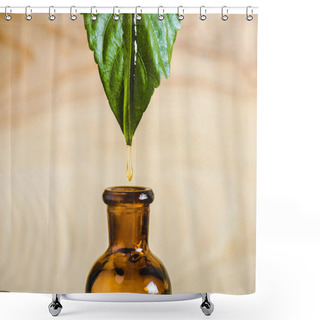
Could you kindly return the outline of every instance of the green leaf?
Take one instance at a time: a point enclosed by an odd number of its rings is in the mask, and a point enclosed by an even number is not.
[[[101,80],[111,108],[123,132],[127,145],[131,145],[133,136],[143,114],[147,108],[154,91],[160,84],[162,74],[167,78],[169,77],[172,52],[177,32],[181,28],[181,23],[175,14],[166,14],[164,20],[160,21],[157,14],[143,14],[141,20],[136,20],[134,14],[119,14],[119,20],[115,21],[112,14],[96,14],[97,19],[92,22],[90,14],[84,14],[84,21],[90,49],[94,52],[94,57],[99,69]]]

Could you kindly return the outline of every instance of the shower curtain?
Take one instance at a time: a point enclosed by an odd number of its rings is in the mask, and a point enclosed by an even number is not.
[[[160,82],[153,92],[134,133],[126,136],[120,122],[112,105],[112,95],[117,89],[122,100],[125,90],[115,74],[128,72],[126,64],[121,70],[121,59],[127,60],[124,48],[129,40],[117,44],[120,52],[116,54],[119,64],[112,70],[110,79],[105,81],[101,62],[107,64],[109,57],[99,58],[99,45],[106,49],[119,40],[114,34],[94,46],[94,41],[100,41],[95,32],[95,21],[84,23],[85,16],[78,14],[76,20],[71,20],[69,14],[57,14],[55,21],[50,21],[47,14],[34,14],[31,21],[26,21],[24,15],[14,14],[9,22],[0,14],[0,25],[0,158],[0,291],[59,293],[84,293],[89,274],[96,260],[106,251],[110,239],[106,206],[101,196],[106,188],[118,186],[140,186],[153,189],[154,199],[150,206],[148,242],[151,251],[158,257],[170,278],[172,294],[204,292],[235,294],[246,294],[255,292],[255,236],[256,152],[257,16],[248,22],[243,14],[232,15],[224,22],[219,14],[208,15],[207,20],[201,21],[198,14],[186,15],[182,21],[170,22],[167,30],[158,28],[156,23],[146,24],[143,16],[136,24],[136,30],[131,29],[133,36],[142,37],[143,32],[158,35],[149,41],[147,49],[135,41],[131,49],[138,47],[131,66],[136,66],[146,50],[167,50],[166,62],[159,77],[147,70],[150,61],[144,62],[149,82],[156,77]],[[128,140],[131,136],[132,181],[128,181],[126,168]],[[119,15],[119,21],[112,19],[108,25],[119,29],[125,36],[125,15]],[[126,273],[115,266],[115,281],[125,281]],[[134,255],[139,262],[141,251],[138,243]],[[135,79],[137,86],[144,85],[137,72]],[[138,99],[148,98],[148,93],[144,91]],[[146,293],[159,293],[151,286]]]

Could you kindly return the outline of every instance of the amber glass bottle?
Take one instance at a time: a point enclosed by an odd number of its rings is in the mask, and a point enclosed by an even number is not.
[[[112,187],[106,189],[103,194],[103,199],[107,206],[108,223],[109,233],[109,246],[106,251],[96,262],[93,266],[87,278],[86,289],[86,293],[119,292],[139,293],[154,294],[171,294],[171,283],[167,272],[164,266],[159,259],[152,254],[148,245],[149,212],[150,212],[149,206],[154,198],[153,190],[142,187]]]

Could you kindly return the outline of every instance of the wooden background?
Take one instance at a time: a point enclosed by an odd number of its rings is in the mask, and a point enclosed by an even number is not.
[[[82,16],[72,23],[67,15],[58,15],[54,22],[48,21],[47,14],[35,15],[29,23],[22,16],[14,15],[9,23],[0,15],[0,205],[0,290],[28,292],[69,293],[84,292],[86,277],[95,260],[104,252],[107,246],[107,230],[106,209],[101,197],[104,187],[127,184],[151,187],[155,194],[155,200],[151,207],[149,244],[151,249],[164,263],[169,273],[174,293],[215,292],[238,294],[251,293],[255,291],[255,192],[256,170],[256,57],[257,17],[250,23],[241,15],[231,15],[226,23],[220,20],[220,15],[210,15],[204,23],[200,21],[198,15],[186,15],[174,47],[170,80],[163,79],[143,117],[133,141],[133,156],[134,178],[128,183],[125,176],[126,146],[120,129],[110,109],[101,84],[97,67],[88,46]]]

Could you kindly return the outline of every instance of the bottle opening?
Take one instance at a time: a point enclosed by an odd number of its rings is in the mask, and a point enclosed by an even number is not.
[[[133,186],[117,186],[115,187],[111,187],[106,189],[106,190],[110,190],[112,192],[130,192],[139,192],[148,190],[152,190],[151,189],[143,187]]]
[[[115,186],[113,187],[106,188],[103,194],[103,201],[108,205],[115,205],[138,204],[142,204],[147,205],[153,202],[154,198],[153,192],[151,188],[142,187],[138,186]]]

